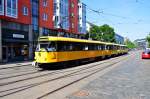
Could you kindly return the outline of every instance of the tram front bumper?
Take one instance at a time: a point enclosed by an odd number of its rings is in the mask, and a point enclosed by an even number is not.
[[[57,62],[56,53],[52,52],[35,52],[35,62],[40,63],[50,63]]]

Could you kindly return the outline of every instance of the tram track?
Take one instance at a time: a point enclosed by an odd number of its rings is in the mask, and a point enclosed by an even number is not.
[[[18,88],[13,88],[8,90],[0,91],[0,94],[3,93],[3,94],[4,95],[0,95],[1,96],[0,97],[4,97],[9,95],[14,94],[21,91],[27,90],[27,89],[35,87],[40,85],[54,81],[61,79],[67,78],[68,77],[72,77],[73,76],[83,74],[81,75],[86,74],[92,71],[92,74],[91,72],[88,76],[87,74],[86,76],[81,78],[76,81],[70,83],[66,85],[61,87],[62,88],[58,88],[50,92],[47,92],[49,93],[42,95],[44,96],[38,97],[40,98],[44,97],[54,92],[55,92],[60,89],[64,88],[66,86],[70,85],[83,79],[98,72],[111,66],[120,62],[124,60],[124,59],[118,61],[117,62],[113,62],[113,63],[108,65],[104,68],[101,67],[96,70],[91,70],[91,71],[88,69],[91,69],[99,65],[105,64],[103,63],[94,65],[96,66],[90,65],[92,66],[83,69],[82,67],[81,69],[65,75],[52,79],[45,81],[37,83],[31,84],[25,86],[19,87],[21,88],[20,90],[18,86]],[[10,92],[8,91],[13,91],[11,90],[15,90],[17,91]],[[5,92],[7,92],[9,93],[4,94]],[[107,63],[109,62],[104,62]],[[87,70],[89,71],[86,71]],[[84,71],[86,72],[83,72]]]
[[[39,70],[34,68],[20,68],[22,69],[14,70],[4,71],[0,71],[0,80],[5,79],[11,78],[19,76],[22,76],[28,74],[26,75],[31,74],[37,72],[39,72]]]
[[[85,76],[73,81],[66,84],[58,88],[56,88],[56,89],[49,92],[37,98],[37,99],[41,99],[45,97],[58,91],[64,88],[76,83],[84,79],[89,77],[90,76],[95,74],[109,67],[118,63],[120,62],[116,62],[116,63],[108,65],[107,67],[99,69]],[[88,73],[87,71],[86,73]],[[82,74],[83,74],[83,73],[82,72]],[[73,75],[72,74],[72,76],[73,76]]]
[[[38,73],[40,72],[38,71],[34,71],[36,72],[32,72],[24,73],[12,76],[2,77],[1,76],[0,80],[8,79],[11,78],[18,77],[22,76],[27,75]]]
[[[30,66],[33,67],[33,68],[30,69],[24,69],[23,67],[22,70],[20,70],[16,72],[5,72],[3,73],[1,72],[0,76],[3,76],[3,75],[7,77],[0,77],[0,80],[3,80],[3,79],[9,79],[9,78],[20,77],[20,76],[24,76],[24,75],[30,75],[30,74],[38,73],[39,71],[38,71],[35,69],[36,68],[30,65],[28,67]],[[18,66],[17,67],[15,66],[15,67],[11,67],[7,69],[14,69],[14,68],[17,68]],[[119,58],[120,56],[116,58]],[[9,74],[11,75],[10,77]],[[20,68],[21,66],[19,66]],[[29,71],[31,71],[30,73]],[[1,69],[0,70],[1,71]],[[14,75],[12,76],[12,75]],[[2,70],[3,70],[3,69]],[[22,70],[23,70],[23,71]],[[28,72],[27,72],[28,71]],[[25,73],[24,73],[25,72]],[[7,76],[8,75],[8,76]]]
[[[23,65],[19,64],[14,65],[16,66],[10,67],[1,67],[0,70],[8,69],[12,69],[18,67],[20,67],[31,66],[32,64]]]
[[[0,86],[3,86],[15,83],[23,81],[32,79],[37,78],[48,76],[52,74],[59,74],[65,72],[70,72],[83,70],[95,67],[95,66],[100,65],[107,63],[109,63],[107,61],[111,61],[118,59],[120,58],[118,56],[117,58],[109,60],[107,60],[105,61],[107,62],[104,62],[97,64],[93,66],[94,65],[87,67],[82,67],[78,69],[69,70],[61,71],[57,70],[59,71],[50,72],[52,71],[49,72],[49,71],[45,73],[44,71],[42,72],[37,71],[37,72],[23,74],[14,76],[6,77],[7,78],[3,77],[5,78],[0,78],[1,82],[0,81]],[[3,82],[2,80],[12,78],[10,79],[14,79],[14,77],[18,77],[16,78],[20,77],[22,78],[9,82],[11,81],[7,82]],[[20,76],[25,76],[33,74],[36,74],[36,73],[40,74],[38,73],[44,73],[46,74],[42,74],[37,76],[30,77],[24,78],[26,77],[22,77]],[[25,79],[22,79],[23,78]]]
[[[30,71],[34,71],[35,70],[34,66],[28,65],[26,66],[16,66],[18,67],[15,66],[10,68],[4,69],[0,69],[0,76],[3,75],[7,75],[11,74],[11,75],[16,73]]]

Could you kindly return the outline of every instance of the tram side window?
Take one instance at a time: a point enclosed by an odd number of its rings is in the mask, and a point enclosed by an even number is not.
[[[87,44],[83,43],[77,43],[75,44],[76,50],[77,51],[82,51],[90,49],[89,48],[88,49]]]
[[[89,50],[88,46],[89,45],[85,43],[83,46],[83,50],[86,51],[88,51]]]
[[[124,49],[123,46],[120,46],[120,49],[123,50]]]
[[[100,48],[101,50],[105,50],[106,49],[106,45],[102,44],[100,44]]]
[[[98,50],[98,44],[94,44],[94,50]]]
[[[56,42],[52,42],[50,43],[49,44],[47,50],[50,51],[57,51],[57,46]]]
[[[114,50],[117,50],[117,46],[115,44],[114,46]]]
[[[64,51],[66,44],[65,46],[64,42],[57,42],[58,47],[57,45],[57,47],[59,52],[62,51]]]
[[[70,51],[68,50],[73,49],[73,46],[67,42],[59,41],[61,42],[57,42],[58,47],[57,45],[58,49],[59,52],[64,51]]]
[[[117,49],[120,50],[120,48],[121,47],[117,46]]]
[[[82,49],[82,44],[78,43],[74,43],[74,50],[72,51],[81,51]]]
[[[109,45],[106,45],[106,50],[109,50]]]
[[[90,50],[94,50],[94,48],[93,44],[88,44],[89,51]]]
[[[120,45],[119,48],[120,51],[122,49]]]
[[[106,48],[108,50],[113,50],[113,45],[107,45]]]
[[[70,42],[58,42],[58,51],[77,51],[88,50],[88,48],[87,45],[86,47],[84,43]]]
[[[101,46],[101,50],[105,50],[105,46],[107,45],[102,44]]]
[[[85,43],[79,43],[75,42],[77,43],[73,43],[73,47],[74,47],[73,51],[84,51],[89,49],[87,44]]]
[[[119,50],[121,50],[121,46],[119,46]]]
[[[115,44],[113,47],[114,51],[115,50],[117,49]]]
[[[123,50],[126,50],[127,49],[124,45],[123,48]]]
[[[111,50],[114,50],[114,46],[112,44],[111,46]]]
[[[99,43],[98,48],[98,50],[102,50],[101,46],[102,47]]]

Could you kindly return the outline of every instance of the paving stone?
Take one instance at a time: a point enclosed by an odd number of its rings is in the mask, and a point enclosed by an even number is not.
[[[140,54],[137,54],[126,62],[126,64],[123,64],[116,68],[110,72],[101,77],[100,77],[92,82],[82,89],[80,90],[85,90],[90,93],[89,94],[88,96],[78,96],[72,95],[68,96],[69,98],[70,99],[150,99],[150,60],[143,60],[140,58]]]

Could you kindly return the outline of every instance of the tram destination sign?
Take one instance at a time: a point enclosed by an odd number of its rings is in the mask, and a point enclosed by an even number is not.
[[[24,35],[18,34],[13,34],[13,38],[19,38],[24,39],[25,38]]]

